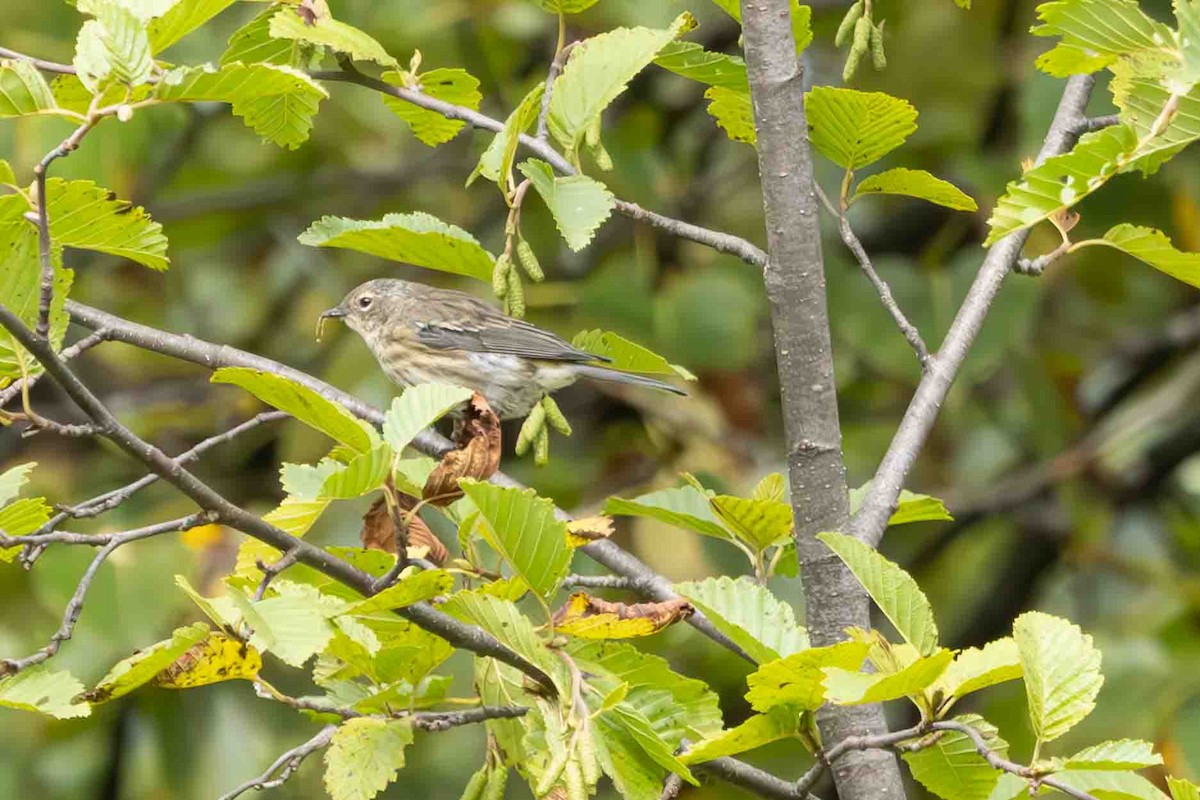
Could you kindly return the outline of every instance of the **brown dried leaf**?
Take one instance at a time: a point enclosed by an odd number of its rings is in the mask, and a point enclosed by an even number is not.
[[[577,593],[570,596],[567,601],[554,615],[553,622],[556,632],[568,634],[583,638],[602,639],[619,639],[651,635],[693,614],[695,609],[685,598],[676,598],[670,601],[633,604],[611,602],[582,593]]]
[[[385,497],[379,497],[363,517],[361,540],[363,547],[396,554],[398,550],[395,522],[388,510]],[[427,551],[424,555],[431,561],[439,565],[443,564],[449,556],[447,548],[432,532],[424,521],[419,515],[413,515],[408,525],[408,549],[411,555],[423,555],[410,552],[415,548],[421,548]],[[406,494],[396,491],[395,495],[399,508],[407,513],[417,506],[417,499]]]
[[[1065,237],[1080,221],[1080,214],[1068,208],[1063,208],[1052,214],[1049,219]]]
[[[386,506],[385,497],[377,498],[363,518],[363,526],[360,537],[363,548],[380,550],[395,554],[397,550],[395,529]]]
[[[608,538],[613,534],[614,530],[613,518],[606,516],[593,516],[574,519],[567,523],[568,534],[567,539],[568,544],[573,547],[583,546],[589,542]]]
[[[499,467],[501,456],[501,431],[499,418],[491,409],[482,395],[476,392],[468,405],[466,415],[459,426],[457,434],[457,448],[445,454],[438,465],[431,473],[423,489],[422,496],[430,505],[445,506],[463,496],[458,484],[459,479],[466,477],[484,481],[495,473]]]

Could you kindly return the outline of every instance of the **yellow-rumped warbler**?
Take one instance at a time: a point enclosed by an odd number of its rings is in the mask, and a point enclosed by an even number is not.
[[[341,318],[362,337],[387,375],[401,388],[426,382],[457,385],[480,392],[502,420],[525,416],[545,393],[557,391],[584,377],[649,387],[684,395],[682,390],[661,381],[594,365],[610,359],[577,349],[556,335],[528,323],[510,317],[471,295],[396,279],[379,279],[366,282],[351,291],[338,306],[323,313],[320,318]]]

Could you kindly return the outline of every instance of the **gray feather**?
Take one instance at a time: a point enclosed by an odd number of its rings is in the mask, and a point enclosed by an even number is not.
[[[621,383],[662,390],[683,396],[687,396],[687,392],[675,386],[659,380],[640,375],[618,371],[610,368],[588,365],[574,366],[574,372],[580,376],[598,380]]]

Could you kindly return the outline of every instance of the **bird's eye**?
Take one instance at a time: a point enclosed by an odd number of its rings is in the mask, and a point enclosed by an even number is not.
[[[358,307],[362,309],[366,309],[370,307],[373,301],[372,297],[368,295],[359,298],[357,302]]]

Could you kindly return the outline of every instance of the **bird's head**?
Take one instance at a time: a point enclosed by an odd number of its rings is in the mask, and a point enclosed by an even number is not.
[[[383,333],[389,326],[389,321],[395,321],[398,308],[406,299],[408,282],[391,279],[377,279],[363,283],[348,293],[340,304],[322,313],[319,318],[318,332],[326,319],[340,318],[353,330],[370,343]]]

